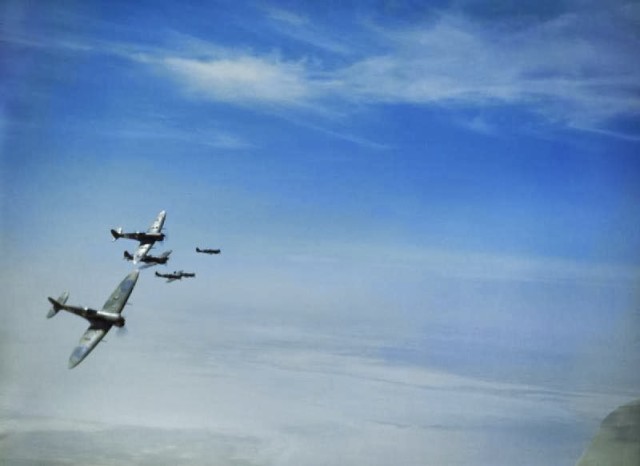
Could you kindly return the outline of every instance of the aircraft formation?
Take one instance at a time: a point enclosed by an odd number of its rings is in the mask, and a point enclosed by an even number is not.
[[[135,269],[124,278],[109,297],[100,310],[77,306],[67,305],[69,293],[65,292],[57,299],[47,297],[52,306],[46,317],[52,319],[61,309],[84,318],[89,321],[89,326],[81,338],[78,345],[73,351],[69,359],[69,368],[73,368],[83,361],[105,336],[113,326],[121,328],[125,326],[125,319],[121,314],[138,280],[141,269],[161,264],[166,265],[172,252],[171,250],[163,252],[158,256],[153,256],[149,254],[156,242],[163,242],[166,236],[162,231],[166,217],[166,211],[162,210],[146,232],[138,232],[126,233],[120,228],[110,230],[114,241],[121,238],[134,240],[140,242],[134,254],[124,250],[124,259],[135,264],[142,263],[143,265]],[[181,270],[168,274],[155,273],[156,277],[166,278],[168,282],[195,277],[195,273],[185,272]],[[209,254],[219,254],[221,249],[201,249],[197,246],[195,252]]]

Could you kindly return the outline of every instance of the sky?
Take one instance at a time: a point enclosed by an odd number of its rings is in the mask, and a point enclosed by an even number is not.
[[[640,160],[640,3],[633,1],[453,1],[45,2],[7,0],[0,7],[0,169],[2,322],[0,332],[0,453],[9,464],[108,464],[369,465],[574,465],[608,412],[640,397]],[[173,250],[169,264],[154,269],[195,271],[196,278],[168,284],[144,269],[125,311],[127,333],[111,333],[78,368],[67,370],[67,359],[88,324],[65,312],[48,321],[46,298],[69,290],[71,304],[98,308],[133,267],[121,257],[136,244],[126,240],[112,242],[108,229],[146,230],[160,210],[166,210],[166,241],[152,251]],[[219,257],[195,254],[195,246],[223,249]]]

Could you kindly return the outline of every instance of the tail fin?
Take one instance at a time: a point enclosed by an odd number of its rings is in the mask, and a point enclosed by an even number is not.
[[[61,294],[57,301],[50,297],[48,299],[52,306],[47,315],[47,318],[50,318],[56,315],[58,312],[66,303],[69,297],[69,292],[65,292]]]
[[[124,254],[124,258],[129,261],[131,261],[133,260],[133,256],[127,251],[125,249]]]
[[[198,247],[196,247],[196,252],[202,252],[200,248]]]
[[[110,230],[111,234],[113,237],[113,241],[115,241],[119,238],[122,237],[123,230],[122,227],[118,227],[120,228]]]

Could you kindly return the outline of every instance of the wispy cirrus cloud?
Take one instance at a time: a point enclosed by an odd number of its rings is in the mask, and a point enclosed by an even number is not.
[[[161,60],[161,65],[178,79],[190,91],[212,100],[244,104],[251,103],[298,105],[309,99],[312,93],[308,72],[302,63],[286,62],[275,59],[246,55],[241,55],[230,59],[229,58],[206,60],[199,60],[188,58],[168,57]]]
[[[405,104],[456,109],[515,106],[539,115],[552,124],[635,140],[637,135],[612,128],[612,123],[639,116],[640,110],[640,65],[634,58],[640,48],[637,27],[640,22],[640,7],[620,1],[608,7],[582,7],[542,20],[521,23],[507,18],[487,21],[452,11],[431,15],[428,22],[406,25],[364,22],[354,17],[348,45],[335,39],[345,32],[321,22],[312,26],[304,13],[269,7],[261,7],[262,16],[255,20],[266,29],[277,45],[270,48],[250,49],[246,44],[222,45],[208,39],[181,40],[177,47],[87,42],[71,37],[40,38],[14,33],[3,39],[24,46],[63,48],[77,52],[110,54],[154,68],[173,80],[178,90],[201,99],[239,105],[251,105],[310,110],[327,114],[375,105]],[[284,49],[282,38],[298,46]]]
[[[488,28],[469,19],[445,14],[433,26],[389,31],[377,29],[378,33],[388,38],[388,52],[373,55],[336,72],[337,79],[355,99],[374,102],[477,106],[486,105],[523,105],[553,121],[583,128],[595,126],[615,117],[637,115],[640,110],[640,100],[637,96],[640,68],[635,61],[629,60],[629,49],[639,45],[630,25],[635,20],[622,18],[622,12],[613,11],[593,16],[578,13],[570,14],[522,28]]]
[[[127,122],[127,126],[117,130],[109,130],[109,134],[117,133],[119,137],[141,139],[162,139],[160,140],[194,143],[217,149],[230,150],[240,150],[253,148],[255,145],[247,139],[235,134],[214,128],[192,128],[188,130],[177,128],[171,128],[161,122],[153,121],[153,122],[142,124],[134,122]]]
[[[637,116],[640,111],[639,87],[640,65],[629,57],[640,45],[632,26],[640,21],[638,10],[626,6],[617,9],[568,13],[546,21],[518,27],[508,24],[488,25],[460,15],[442,14],[436,22],[402,29],[376,25],[367,28],[376,46],[350,63],[312,60],[308,57],[284,58],[253,54],[229,52],[224,58],[202,59],[186,57],[165,57],[159,64],[170,74],[178,78],[178,84],[208,99],[237,103],[276,103],[287,106],[349,106],[355,103],[367,105],[401,103],[450,107],[521,106],[556,124],[618,135],[605,127],[613,119]],[[293,33],[304,26],[304,17],[280,10],[270,10],[269,18],[280,25],[279,32],[299,42],[318,42],[319,33],[314,34],[315,39]]]
[[[291,25],[296,27],[300,27],[307,26],[309,22],[308,18],[290,11],[284,9],[273,7],[266,7],[267,16],[277,22]]]
[[[272,7],[266,7],[267,22],[276,33],[282,35],[299,42],[321,50],[340,55],[349,55],[353,54],[353,39],[348,39],[342,35],[336,34],[332,34],[318,26],[306,16],[292,12],[293,11]]]

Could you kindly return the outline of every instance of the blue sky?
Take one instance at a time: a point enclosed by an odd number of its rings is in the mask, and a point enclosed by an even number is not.
[[[2,185],[3,289],[9,298],[1,334],[3,350],[0,414],[20,433],[35,428],[17,421],[28,417],[83,432],[118,427],[204,429],[217,446],[201,454],[224,457],[232,450],[252,464],[328,464],[339,456],[351,464],[392,464],[399,452],[380,439],[389,438],[402,447],[404,464],[513,464],[522,449],[540,451],[525,464],[573,464],[603,415],[638,394],[639,333],[640,211],[639,39],[640,5],[636,2],[539,2],[533,7],[510,2],[179,2],[68,2],[60,5],[5,1],[0,29],[0,138]],[[127,242],[109,243],[108,228],[143,229],[164,208],[167,212],[168,248],[174,251],[168,269],[195,270],[197,280],[166,286],[146,271],[132,295],[127,338],[112,337],[71,374],[65,362],[85,323],[69,315],[46,321],[46,297],[68,289],[74,304],[99,306],[131,266],[120,259]],[[117,409],[95,408],[94,394],[106,383],[124,400]],[[220,257],[203,258],[192,252],[196,245],[223,248]],[[333,457],[322,443],[338,445]]]

